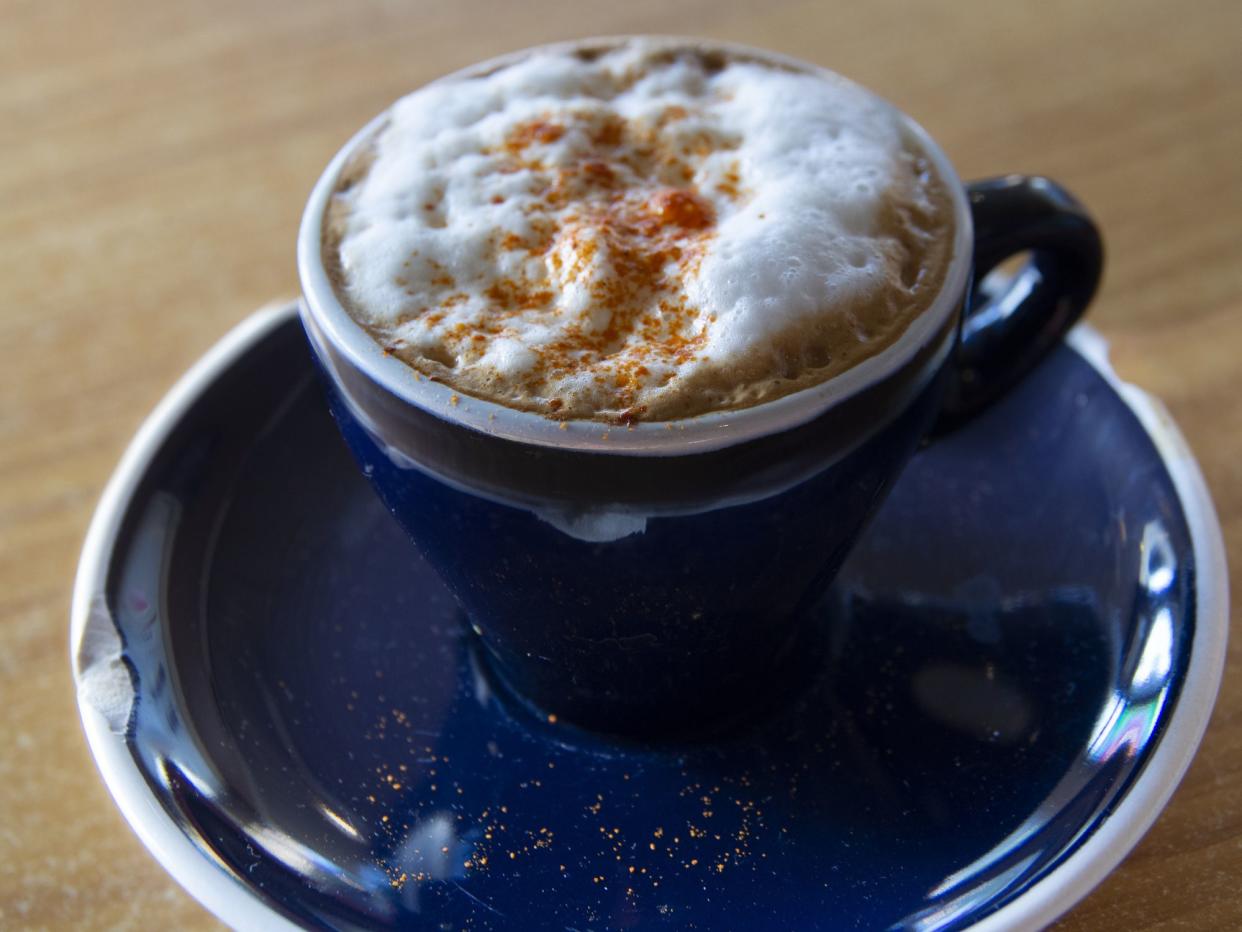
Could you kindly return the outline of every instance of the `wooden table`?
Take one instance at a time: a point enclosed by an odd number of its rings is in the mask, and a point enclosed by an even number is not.
[[[816,0],[576,2],[335,3],[330,0],[38,3],[6,0],[0,10],[0,613],[0,927],[186,929],[215,927],[215,922],[170,880],[130,833],[97,777],[79,728],[66,650],[68,602],[78,549],[97,497],[135,427],[183,369],[256,305],[297,291],[292,244],[304,198],[325,162],[354,129],[397,95],[445,71],[509,49],[553,39],[613,32],[696,33],[770,47],[842,70],[897,102],[939,138],[966,178],[1005,171],[1047,172],[1077,192],[1096,211],[1109,243],[1110,266],[1091,318],[1110,340],[1121,374],[1165,399],[1200,459],[1234,554],[1242,545],[1242,5],[1235,0],[997,3],[826,3]],[[1062,923],[1064,929],[1240,928],[1242,914],[1242,639],[1234,638],[1220,700],[1201,751],[1166,812],[1128,860]]]

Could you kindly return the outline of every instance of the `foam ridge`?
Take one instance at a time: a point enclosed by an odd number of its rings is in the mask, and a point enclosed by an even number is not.
[[[827,72],[796,70],[750,59],[636,39],[597,55],[544,49],[484,76],[438,81],[393,105],[378,134],[343,173],[325,222],[325,262],[347,310],[387,349],[421,373],[475,396],[554,417],[619,421],[672,419],[764,401],[832,377],[887,346],[933,301],[951,257],[952,215],[949,198],[901,114],[875,96]]]

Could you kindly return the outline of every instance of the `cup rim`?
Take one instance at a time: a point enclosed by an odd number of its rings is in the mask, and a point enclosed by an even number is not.
[[[315,184],[302,215],[297,242],[297,264],[303,297],[299,309],[349,363],[396,397],[443,420],[502,439],[557,449],[644,456],[663,456],[716,450],[799,426],[899,371],[943,326],[965,297],[972,267],[973,229],[965,190],[947,155],[921,125],[886,99],[829,69],[778,53],[741,44],[669,35],[622,35],[543,44],[497,56],[437,78],[430,85],[478,77],[537,53],[589,47],[616,47],[635,40],[662,46],[700,48],[737,55],[845,81],[887,106],[917,139],[948,189],[954,212],[952,255],[941,288],[931,305],[888,347],[831,379],[750,407],[709,412],[687,418],[616,425],[589,419],[559,420],[485,400],[420,375],[403,361],[384,353],[378,342],[346,312],[323,266],[321,223],[338,178],[348,159],[382,127],[390,108],[375,116],[336,153]]]

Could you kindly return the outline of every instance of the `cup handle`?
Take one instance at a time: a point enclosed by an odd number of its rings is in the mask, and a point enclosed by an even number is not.
[[[956,377],[951,382],[934,432],[943,432],[974,416],[1024,376],[1080,317],[1096,291],[1103,265],[1103,245],[1098,229],[1081,204],[1059,184],[1039,176],[1010,175],[968,183],[967,190],[975,232],[973,280],[963,318],[956,357]],[[1006,259],[1028,251],[1030,259],[995,291],[984,282],[988,274]]]

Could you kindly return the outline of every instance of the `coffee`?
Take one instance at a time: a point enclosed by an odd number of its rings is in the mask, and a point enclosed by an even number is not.
[[[399,101],[342,171],[326,212],[322,245],[325,265],[345,310],[387,350],[420,373],[465,394],[556,418],[619,422],[669,420],[754,405],[833,378],[890,346],[939,294],[952,257],[954,217],[951,198],[906,118],[881,100],[835,75],[760,57],[647,39],[536,51],[489,72],[437,82]]]

